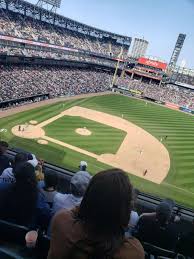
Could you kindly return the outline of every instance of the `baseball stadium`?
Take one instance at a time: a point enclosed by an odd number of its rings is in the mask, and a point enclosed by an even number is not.
[[[128,223],[128,232],[139,246],[136,257],[130,256],[130,249],[128,258],[174,258],[194,258],[193,246],[194,197],[194,70],[178,66],[177,61],[185,40],[186,34],[179,34],[169,63],[160,58],[146,56],[146,50],[149,43],[146,39],[134,38],[102,30],[56,14],[60,5],[59,1],[38,1],[37,5],[21,0],[1,0],[0,5],[0,191],[3,197],[0,201],[0,213],[0,258],[78,258],[69,256],[61,251],[57,251],[57,231],[54,227],[59,217],[55,209],[60,199],[60,209],[73,209],[75,205],[79,207],[79,214],[83,209],[90,211],[90,191],[100,185],[100,177],[108,182],[108,174],[111,182],[105,191],[109,194],[104,194],[103,185],[100,190],[102,204],[105,199],[110,205],[109,212],[122,211],[118,204],[126,187],[126,183],[119,189],[124,179],[117,180],[117,178],[127,176],[133,189],[133,194],[136,198],[128,203],[135,204],[131,209],[139,218],[133,227]],[[38,208],[38,214],[44,208],[41,214],[41,220],[32,223],[28,213],[23,216],[19,211],[21,207],[33,214],[37,209],[32,207],[35,191],[47,205]],[[82,194],[73,206],[65,205],[68,195],[74,195],[72,185],[76,188],[85,182],[86,172],[91,178]],[[160,221],[159,215],[166,216],[167,210],[170,214],[166,220],[161,234],[155,235],[153,240],[145,234],[147,221],[153,220],[153,232],[159,233],[157,228]],[[111,257],[99,257],[106,251],[98,247],[99,256],[95,257],[96,250],[91,244],[91,255],[78,257],[81,258],[127,258],[115,255],[118,251]],[[38,233],[38,240],[32,245],[27,238],[27,234],[34,232]],[[30,194],[33,186],[27,187],[35,175],[37,186]],[[191,228],[193,232],[191,244],[185,236],[190,234]],[[68,225],[64,219],[64,230],[71,235]],[[176,229],[177,234],[168,232],[172,224]],[[59,242],[63,247],[63,233],[61,229]],[[51,5],[52,10],[44,9],[43,4]],[[79,174],[80,184],[72,181]],[[47,200],[49,192],[53,192],[52,200]],[[162,235],[171,237],[164,243]],[[93,202],[98,205],[99,199],[95,198]],[[68,238],[65,234],[64,239],[68,244]],[[48,231],[51,223],[51,237]],[[108,217],[104,208],[104,218]],[[52,184],[51,178],[58,181]],[[21,191],[25,184],[26,192]],[[48,205],[50,212],[45,212]],[[170,239],[175,241],[170,246]],[[133,41],[132,51],[129,51]],[[97,194],[99,189],[94,189]],[[40,214],[34,216],[40,218]]]

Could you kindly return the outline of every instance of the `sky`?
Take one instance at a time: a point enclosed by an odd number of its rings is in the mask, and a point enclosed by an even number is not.
[[[169,62],[173,50],[179,33],[183,33],[187,35],[185,41],[178,63],[180,64],[182,60],[186,60],[186,67],[194,69],[194,0],[67,0],[62,0],[61,8],[56,11],[65,16],[95,27],[120,34],[121,34],[133,37],[140,37],[148,40],[149,46],[146,54],[149,55],[161,58]],[[36,3],[38,0],[27,0],[32,3]]]

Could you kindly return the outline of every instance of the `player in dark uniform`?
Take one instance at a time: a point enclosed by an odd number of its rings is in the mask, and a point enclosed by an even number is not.
[[[143,172],[143,176],[147,176],[146,175],[148,171],[147,169]]]

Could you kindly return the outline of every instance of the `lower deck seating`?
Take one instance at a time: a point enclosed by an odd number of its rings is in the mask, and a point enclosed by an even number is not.
[[[31,250],[26,249],[25,242],[25,237],[26,233],[30,230],[26,227],[20,226],[19,225],[10,223],[6,221],[0,220],[0,258],[38,258],[42,259],[47,258],[47,254],[49,249],[50,242],[49,238],[41,233],[39,233],[39,237],[37,243],[36,249],[29,251]],[[64,193],[69,193],[69,183],[73,173],[67,170],[61,168],[57,168],[55,165],[46,164],[46,167],[55,170],[57,175],[59,179],[58,183],[58,191]],[[146,258],[150,259],[168,258],[177,258],[177,254],[172,251],[165,250],[147,243],[144,243],[144,249],[146,254]],[[145,197],[141,199],[141,196],[145,196],[143,194],[139,194],[137,208],[139,213],[147,212],[151,212],[155,210],[155,206],[160,202],[159,199],[151,200],[151,197]],[[182,228],[182,230],[187,231],[191,227],[188,220],[183,220]],[[13,152],[9,152],[9,154],[14,154]],[[184,219],[184,215],[180,216]],[[194,217],[191,214],[190,218]],[[190,258],[188,257],[180,257],[183,258]]]

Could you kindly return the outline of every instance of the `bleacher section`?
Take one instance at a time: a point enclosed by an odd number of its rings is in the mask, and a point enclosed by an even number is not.
[[[21,14],[2,9],[0,9],[0,35],[3,35],[13,37],[13,42],[15,38],[20,39],[24,39],[33,41],[39,43],[44,43],[46,48],[50,44],[57,46],[62,46],[70,49],[83,50],[104,55],[116,57],[121,56],[126,58],[128,53],[128,49],[130,45],[130,40],[127,44],[119,42],[117,40],[110,37],[97,37],[84,33],[80,31],[74,31],[64,27],[60,26],[54,26],[31,17],[25,16]],[[17,50],[13,49],[12,50],[8,50],[12,55],[13,53],[17,54]],[[30,52],[30,50],[27,51]]]

